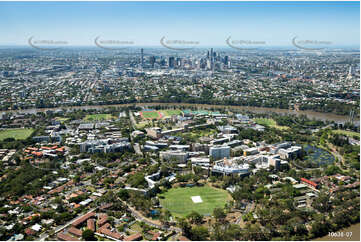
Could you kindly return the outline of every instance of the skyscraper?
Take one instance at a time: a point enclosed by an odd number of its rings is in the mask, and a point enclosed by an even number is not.
[[[227,65],[228,65],[228,62],[229,58],[230,57],[226,56],[224,58],[224,64]]]
[[[168,62],[168,64],[169,68],[174,68],[175,66],[175,57],[171,57],[173,56],[169,57]]]
[[[210,57],[210,69],[213,70],[214,68],[214,57],[213,48],[211,48]]]
[[[150,63],[152,68],[154,68],[155,60],[156,60],[155,56],[151,56],[150,59]]]
[[[144,66],[144,51],[142,47],[141,49],[141,63],[142,69]]]
[[[182,67],[182,59],[178,57],[176,60],[176,66],[178,67]]]

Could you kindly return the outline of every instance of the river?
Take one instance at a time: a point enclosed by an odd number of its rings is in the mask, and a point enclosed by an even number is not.
[[[207,109],[212,108],[225,108],[234,109],[242,111],[248,111],[256,113],[270,113],[272,112],[280,114],[305,115],[310,119],[315,119],[325,121],[333,121],[337,123],[344,123],[349,120],[349,116],[338,115],[330,113],[325,113],[317,112],[309,110],[302,110],[298,111],[286,109],[272,108],[261,107],[243,106],[221,105],[198,104],[178,103],[133,103],[129,104],[123,104],[101,105],[97,105],[91,106],[87,105],[83,106],[69,106],[53,108],[37,108],[18,110],[12,110],[0,111],[0,113],[4,112],[6,113],[8,112],[24,114],[29,113],[45,112],[51,110],[56,110],[61,109],[65,110],[92,109],[103,109],[109,107],[121,107],[130,106],[134,105],[144,107],[149,106],[147,107],[159,105],[166,106],[181,106],[190,107],[195,106],[201,108]],[[359,119],[355,121],[355,124],[359,125],[360,121]]]
[[[327,235],[326,236],[315,239],[314,241],[360,241],[360,223],[352,225],[350,227],[343,229],[333,234],[333,236]]]

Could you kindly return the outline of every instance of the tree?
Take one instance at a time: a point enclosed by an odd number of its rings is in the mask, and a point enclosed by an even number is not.
[[[217,221],[219,221],[223,220],[226,216],[226,214],[225,214],[223,209],[221,208],[215,208],[213,212],[213,216],[215,217]]]
[[[325,174],[329,176],[332,175],[337,174],[335,173],[340,173],[341,171],[339,167],[334,165],[329,165],[325,171]]]
[[[330,199],[329,195],[323,192],[322,191],[319,195],[319,197],[314,200],[312,204],[313,207],[322,213],[327,212],[331,209],[330,200]]]
[[[117,195],[118,195],[119,198],[124,201],[128,199],[129,197],[128,191],[124,189],[120,189],[120,190]]]
[[[191,226],[187,221],[185,218],[179,218],[178,221],[178,225],[182,230],[182,231],[185,236],[190,237],[192,227]]]
[[[204,241],[208,239],[209,235],[208,229],[202,226],[196,226],[192,228],[191,233],[191,237],[190,235],[191,240],[196,241]]]
[[[94,232],[92,230],[88,229],[87,229],[83,231],[82,234],[82,238],[87,241],[97,241],[97,240],[94,235]]]
[[[203,221],[203,216],[197,212],[196,211],[192,211],[187,217],[189,220],[190,218],[190,222],[196,224],[201,224]]]

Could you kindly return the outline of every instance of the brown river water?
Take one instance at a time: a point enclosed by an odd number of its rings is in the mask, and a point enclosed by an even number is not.
[[[339,123],[344,123],[349,120],[349,116],[338,115],[330,113],[325,113],[317,112],[309,110],[302,110],[298,111],[286,109],[272,108],[261,107],[241,106],[216,105],[202,104],[173,103],[137,103],[135,104],[115,104],[111,105],[77,106],[69,106],[53,108],[38,108],[19,110],[14,110],[0,111],[1,114],[3,112],[28,113],[45,112],[49,110],[53,110],[63,109],[67,110],[88,109],[103,109],[109,107],[121,107],[130,106],[134,105],[144,107],[149,107],[158,105],[167,106],[174,106],[195,107],[207,109],[212,108],[226,108],[238,110],[243,111],[248,111],[256,113],[272,113],[272,112],[280,114],[305,115],[310,119],[314,119],[326,121],[333,121]],[[359,125],[360,121],[359,118],[355,118],[355,123]]]

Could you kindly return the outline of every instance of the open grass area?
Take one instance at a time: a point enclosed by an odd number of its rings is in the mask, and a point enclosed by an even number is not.
[[[19,140],[23,140],[27,138],[33,133],[34,129],[26,128],[24,129],[12,129],[0,130],[0,141],[1,141],[7,138],[13,138]]]
[[[62,123],[68,120],[69,120],[69,118],[61,117],[56,117],[55,120],[60,121]]]
[[[147,119],[160,119],[161,117],[160,113],[158,112],[160,111],[155,111],[155,110],[153,111],[144,111],[140,112],[140,113],[142,117],[142,118]]]
[[[360,134],[358,132],[343,130],[332,130],[332,133],[344,135],[350,137],[354,137],[354,136],[358,137],[359,140],[360,138]]]
[[[140,129],[144,128],[148,123],[147,121],[143,121],[141,122],[140,122],[137,124],[136,125],[137,128]]]
[[[96,121],[109,120],[113,118],[115,118],[110,114],[89,114],[91,115],[86,115],[84,119],[86,121]]]
[[[171,189],[165,193],[160,196],[164,196],[164,199],[160,199],[160,202],[163,207],[166,208],[175,216],[185,217],[186,216],[193,211],[196,211],[201,214],[206,215],[212,215],[214,208],[220,207],[223,208],[227,201],[231,199],[231,198],[227,191],[221,189],[217,189],[209,186],[204,186],[202,187],[197,187],[175,188]],[[193,202],[192,197],[200,195],[202,202],[197,203]]]
[[[182,114],[181,110],[176,109],[172,110],[174,109],[168,109],[166,110],[160,110],[160,111],[164,116],[165,117],[171,117],[173,115],[180,115]]]
[[[281,126],[277,125],[276,121],[272,119],[266,118],[255,118],[254,120],[257,124],[266,126],[282,130],[289,129],[289,127],[285,126]]]
[[[135,222],[137,223],[135,223],[132,225],[131,225],[129,229],[136,232],[141,232],[144,230],[140,227],[139,223]]]

